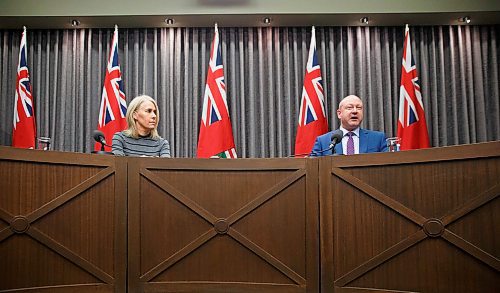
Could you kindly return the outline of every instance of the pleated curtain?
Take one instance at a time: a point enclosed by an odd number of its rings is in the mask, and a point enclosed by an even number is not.
[[[238,156],[243,158],[284,157],[293,154],[300,99],[311,34],[311,27],[220,28],[221,44],[229,109]],[[499,26],[411,26],[413,56],[418,72],[432,147],[500,140]],[[92,132],[97,126],[104,77],[113,29],[32,30],[28,29],[28,61],[35,103],[38,136],[51,137],[53,150],[89,153],[93,148]],[[195,157],[210,47],[214,28],[161,28],[131,29],[119,28],[119,58],[127,101],[140,94],[150,95],[157,100],[161,116],[159,134],[169,140],[175,157]],[[336,111],[339,101],[346,95],[355,94],[363,99],[365,106],[364,128],[383,131],[390,137],[396,134],[404,31],[402,27],[316,27],[318,57],[321,68],[330,130],[339,127]],[[21,30],[0,30],[0,145],[11,145],[15,84]]]

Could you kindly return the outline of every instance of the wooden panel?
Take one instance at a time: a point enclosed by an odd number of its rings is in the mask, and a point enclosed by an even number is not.
[[[500,292],[500,216],[500,141],[482,144],[393,153],[356,155],[325,158],[320,161],[320,186],[322,291],[330,292]]]
[[[215,160],[129,158],[129,292],[257,292],[317,292],[319,288],[318,246],[319,238],[317,233],[318,219],[317,160],[291,159],[259,159]]]
[[[0,189],[3,193],[0,197],[0,264],[0,292],[15,290],[35,290],[43,292],[124,292],[126,287],[126,163],[124,159],[120,161],[110,156],[28,150],[0,147]]]

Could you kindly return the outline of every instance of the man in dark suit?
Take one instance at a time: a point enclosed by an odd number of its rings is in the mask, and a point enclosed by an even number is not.
[[[335,146],[335,153],[348,155],[355,154],[364,153],[383,152],[387,151],[386,137],[385,133],[377,131],[373,131],[360,128],[360,125],[363,119],[363,104],[360,98],[354,95],[349,95],[342,100],[337,111],[337,115],[341,124],[340,129],[343,134],[342,141]],[[332,141],[332,135],[333,131],[317,137],[310,156],[320,156],[331,155],[332,151],[329,147]]]

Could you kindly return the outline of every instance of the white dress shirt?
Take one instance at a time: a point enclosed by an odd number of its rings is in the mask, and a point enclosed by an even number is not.
[[[354,152],[355,154],[359,154],[359,135],[360,129],[359,127],[352,131],[355,134],[351,137],[353,137],[354,145]],[[348,137],[347,133],[350,132],[341,126],[339,129],[343,132],[342,145],[343,150],[343,154],[346,154],[347,152],[347,145]]]

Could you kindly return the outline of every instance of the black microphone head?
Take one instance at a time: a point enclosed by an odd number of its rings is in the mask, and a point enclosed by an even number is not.
[[[334,131],[333,131],[331,140],[332,140],[333,143],[336,144],[342,140],[343,134],[342,130],[338,129]]]
[[[94,130],[93,135],[94,140],[97,142],[104,144],[106,144],[105,140],[105,136],[103,132],[99,130]]]

